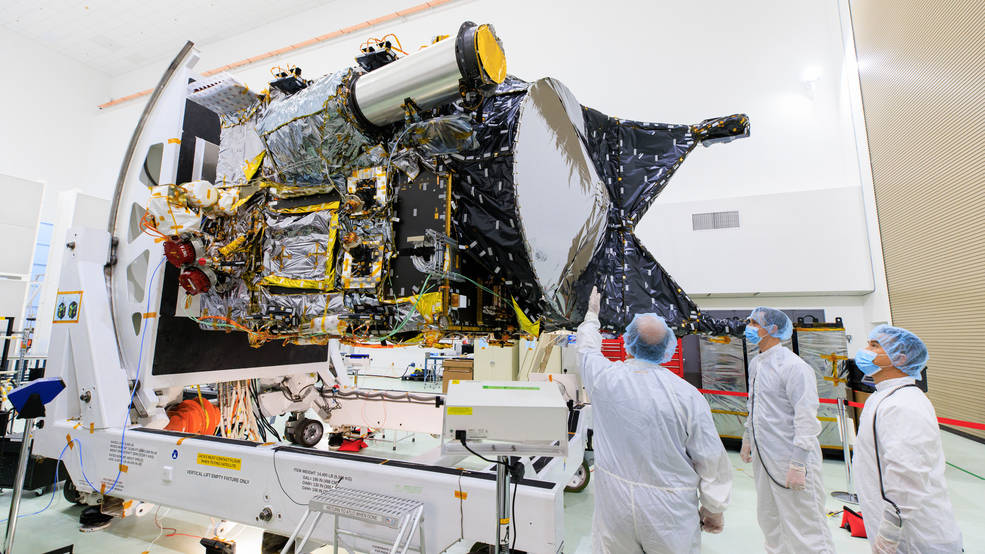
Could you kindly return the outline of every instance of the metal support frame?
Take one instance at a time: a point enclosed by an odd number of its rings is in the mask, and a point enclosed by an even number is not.
[[[12,554],[21,495],[23,491],[29,455],[31,451],[32,435],[35,423],[35,418],[25,418],[24,431],[12,495],[3,550],[4,554]]]
[[[495,554],[504,554],[510,552],[509,533],[511,518],[511,510],[509,490],[510,486],[509,458],[504,456],[498,456],[496,467],[496,502],[497,508],[496,535]]]
[[[850,447],[848,435],[848,423],[845,400],[841,398],[837,398],[838,417],[837,415],[842,442],[844,462],[846,474],[847,491],[834,491],[831,493],[832,497],[844,502],[855,505],[859,505],[858,495],[853,492],[854,489],[850,455]]]

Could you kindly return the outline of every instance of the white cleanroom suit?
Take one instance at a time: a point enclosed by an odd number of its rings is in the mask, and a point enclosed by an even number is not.
[[[765,536],[765,552],[770,553],[797,554],[807,552],[822,554],[835,552],[824,511],[825,493],[821,477],[822,458],[817,436],[822,428],[817,418],[818,400],[816,377],[813,369],[789,349],[778,343],[754,357],[749,365],[750,397],[747,404],[750,414],[746,419],[743,442],[751,446],[757,494],[757,513],[759,524]],[[786,488],[789,467],[801,465],[807,469],[803,489]]]
[[[899,541],[896,551],[901,554],[928,554],[957,553],[962,551],[962,536],[955,519],[945,480],[945,462],[935,410],[923,392],[915,387],[906,387],[894,392],[897,388],[916,383],[912,377],[901,377],[876,383],[877,391],[868,398],[862,411],[853,459],[854,478],[868,537],[876,552],[881,552],[875,545],[880,533]],[[894,526],[895,510],[882,496],[875,454],[875,440],[877,434],[885,497],[899,506],[901,526]],[[873,434],[873,417],[877,412],[875,432]],[[891,553],[893,549],[880,546],[883,552]]]
[[[700,552],[699,500],[705,514],[716,514],[718,527],[705,522],[705,530],[720,530],[722,514],[730,500],[733,469],[714,426],[708,403],[694,387],[658,364],[638,359],[612,363],[602,355],[598,315],[590,311],[578,329],[578,347],[581,377],[592,403],[594,426],[595,462],[595,503],[593,525],[593,551],[597,553],[628,554],[643,552],[650,554]]]

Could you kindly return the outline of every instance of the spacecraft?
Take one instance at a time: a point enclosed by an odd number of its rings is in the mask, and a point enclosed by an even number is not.
[[[590,289],[597,285],[606,300],[601,315],[603,329],[620,330],[638,311],[662,314],[677,333],[726,331],[727,323],[706,318],[634,235],[633,228],[693,148],[749,136],[748,118],[741,114],[705,120],[693,126],[620,120],[581,105],[563,83],[549,77],[527,83],[507,73],[505,49],[492,26],[465,22],[457,32],[408,55],[388,36],[365,43],[353,66],[311,80],[295,66],[277,70],[268,90],[258,94],[223,72],[188,84],[179,161],[174,183],[159,183],[151,170],[142,179],[151,193],[138,229],[162,243],[166,260],[158,335],[178,346],[204,333],[223,332],[257,348],[271,341],[303,346],[324,344],[332,338],[358,343],[433,344],[443,337],[485,335],[503,339],[576,325],[583,317]],[[211,159],[202,145],[216,145]]]

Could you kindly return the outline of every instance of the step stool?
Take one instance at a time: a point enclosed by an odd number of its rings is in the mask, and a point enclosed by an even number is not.
[[[337,487],[316,496],[310,500],[304,515],[280,553],[285,554],[298,537],[308,520],[312,519],[303,537],[297,544],[295,551],[300,553],[324,514],[334,515],[334,524],[333,553],[338,554],[340,536],[350,536],[385,543],[389,540],[340,529],[340,518],[347,518],[399,530],[389,551],[392,554],[400,553],[404,554],[409,550],[426,553],[424,531],[422,527],[424,505],[418,501],[352,489]],[[419,531],[419,547],[412,547],[411,543],[415,531]]]

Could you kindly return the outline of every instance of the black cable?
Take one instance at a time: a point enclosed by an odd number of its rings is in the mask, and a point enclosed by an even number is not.
[[[299,402],[303,402],[305,393],[309,389],[314,387],[314,384],[309,384],[304,387],[295,395],[289,395],[289,389],[285,385],[281,385],[280,389],[283,395],[289,400],[296,403]]]
[[[885,399],[904,388],[910,387],[919,388],[916,384],[909,384],[898,387],[890,392],[880,400],[873,410],[873,419],[872,423],[874,451],[879,479],[880,492],[883,500],[887,502],[893,507],[900,522],[900,528],[902,524],[901,512],[897,504],[886,496],[886,492],[884,487],[881,463],[879,453],[878,439],[876,427],[878,408]]]
[[[495,464],[500,464],[504,466],[509,470],[510,466],[507,462],[505,462],[498,460],[491,460],[472,450],[466,443],[466,439],[462,438],[461,437],[460,441],[464,448],[468,451],[474,455],[487,462]]]
[[[259,396],[255,387],[256,385],[256,380],[251,380],[249,387],[250,392],[253,399],[256,411],[255,415],[262,425],[268,429],[277,440],[279,442],[283,439],[275,428],[269,422],[264,415],[260,405]]]
[[[512,502],[511,515],[511,519],[513,526],[513,535],[511,547],[511,551],[515,551],[516,547],[517,532],[516,515],[516,499],[517,493],[518,481],[514,481],[513,495]]]
[[[257,428],[260,438],[262,442],[267,442],[266,429],[263,425],[258,423]],[[254,418],[260,420],[257,416],[255,409],[253,412]]]
[[[461,480],[463,475],[465,471],[460,469],[458,477],[458,495],[460,502],[460,540],[464,540],[464,508],[463,510],[464,493],[461,487]]]
[[[785,489],[789,489],[790,488],[778,482],[772,475],[766,466],[765,461],[761,454],[758,443],[755,437],[755,426],[753,417],[754,409],[754,398],[755,394],[753,381],[749,396],[750,402],[749,419],[752,441],[756,448],[757,457],[765,472],[772,482],[773,482],[778,486]]]
[[[293,503],[300,506],[306,506],[306,504],[303,504],[296,501],[290,496],[284,488],[281,482],[277,468],[276,459],[276,455],[278,451],[275,449],[272,456],[274,473],[278,484],[280,488],[286,497]]]
[[[280,434],[273,426],[263,415],[261,409],[260,415],[267,429],[272,433],[274,438],[279,442],[283,440]]]

